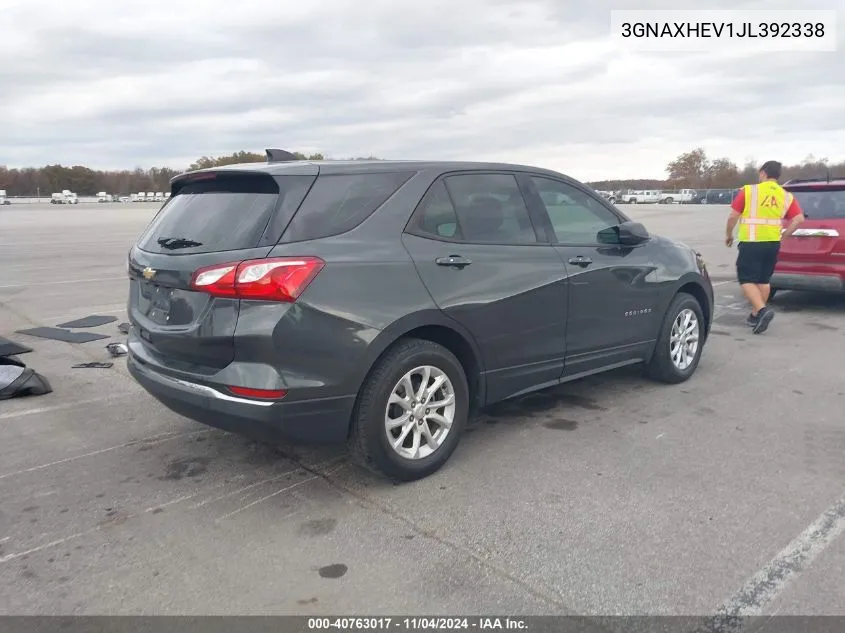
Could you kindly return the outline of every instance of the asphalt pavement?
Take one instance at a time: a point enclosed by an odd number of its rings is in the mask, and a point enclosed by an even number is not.
[[[19,358],[52,381],[53,394],[0,402],[0,614],[648,614],[703,615],[716,614],[845,614],[845,434],[842,366],[845,343],[845,299],[784,293],[775,300],[776,318],[766,335],[753,336],[743,322],[748,312],[733,281],[734,251],[722,243],[726,206],[621,206],[654,232],[686,241],[703,252],[716,285],[718,310],[712,335],[694,379],[676,387],[651,383],[630,369],[583,380],[491,408],[473,426],[444,470],[422,481],[395,486],[350,466],[342,450],[263,446],[195,423],[164,409],[132,382],[121,359],[110,359],[103,345],[122,340],[116,324],[126,320],[126,251],[157,209],[157,204],[56,206],[0,207],[0,334],[35,348]],[[89,314],[114,315],[119,321],[92,329],[111,338],[80,345],[15,335],[14,330],[53,325]],[[71,369],[79,362],[112,360],[112,369]]]

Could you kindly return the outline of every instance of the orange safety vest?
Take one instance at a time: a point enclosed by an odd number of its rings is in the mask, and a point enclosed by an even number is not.
[[[744,186],[744,194],[745,200],[744,209],[739,221],[738,240],[742,242],[767,242],[780,241],[781,237],[783,219],[793,200],[792,194],[786,191],[776,181],[765,181],[758,184]]]

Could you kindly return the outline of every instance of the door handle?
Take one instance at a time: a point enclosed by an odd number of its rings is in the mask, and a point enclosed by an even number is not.
[[[591,259],[582,256],[578,256],[569,259],[568,262],[570,264],[585,267],[590,265],[593,263]]]
[[[436,258],[435,263],[440,266],[448,266],[460,268],[470,265],[473,262],[469,259],[459,255],[449,255],[451,256]]]

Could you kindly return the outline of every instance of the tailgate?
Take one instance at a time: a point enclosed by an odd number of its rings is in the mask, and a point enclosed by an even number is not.
[[[195,174],[174,181],[172,195],[129,253],[128,270],[130,281],[128,312],[137,334],[152,360],[177,370],[211,373],[229,364],[235,357],[235,335],[240,305],[239,299],[215,296],[191,287],[194,275],[199,268],[264,258],[279,238],[313,182],[314,176],[272,176],[262,172],[234,172],[220,171]]]

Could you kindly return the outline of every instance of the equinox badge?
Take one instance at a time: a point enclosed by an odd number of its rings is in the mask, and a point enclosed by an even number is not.
[[[143,269],[142,274],[145,279],[149,280],[153,278],[156,274],[157,271],[149,267],[147,267]]]

